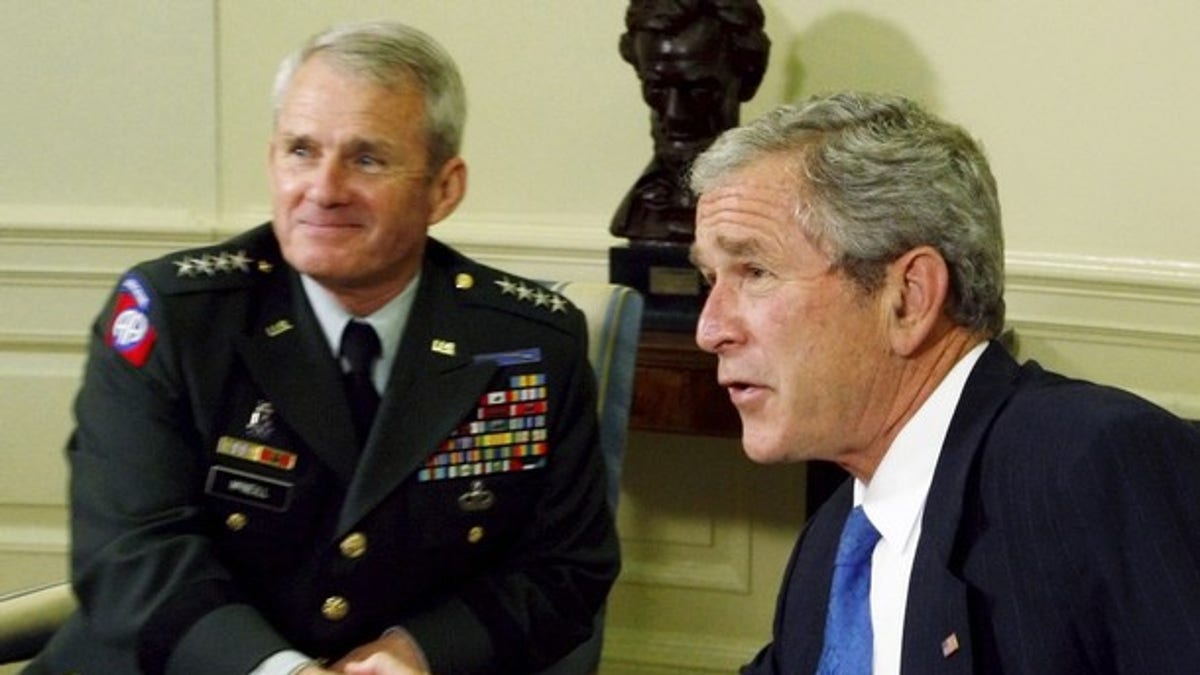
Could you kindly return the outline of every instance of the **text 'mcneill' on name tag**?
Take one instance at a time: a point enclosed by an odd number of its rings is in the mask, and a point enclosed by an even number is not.
[[[281,512],[287,509],[290,500],[292,484],[220,466],[215,466],[210,469],[206,487],[206,493]]]

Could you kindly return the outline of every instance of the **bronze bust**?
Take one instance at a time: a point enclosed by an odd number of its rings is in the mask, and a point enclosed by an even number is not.
[[[612,234],[640,241],[690,242],[693,238],[694,197],[686,185],[686,173],[692,160],[723,131],[738,124],[740,105],[754,96],[766,69],[770,43],[763,29],[764,13],[756,0],[632,0],[626,12],[626,31],[618,43],[621,57],[635,68],[641,82],[642,94],[651,111],[651,132],[655,156],[618,207],[610,228]]]

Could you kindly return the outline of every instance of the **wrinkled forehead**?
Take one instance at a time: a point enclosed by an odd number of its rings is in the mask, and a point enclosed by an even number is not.
[[[723,186],[704,194],[697,205],[696,214],[695,241],[692,254],[694,259],[704,260],[708,256],[724,253],[739,257],[749,253],[756,244],[766,241],[785,242],[802,235],[796,219],[795,191],[782,185],[760,185],[752,184]]]
[[[793,158],[782,153],[760,158],[727,173],[711,183],[699,196],[697,203],[697,224],[716,224],[724,217],[744,212],[776,216],[786,214],[794,223],[794,217],[798,214],[803,191],[803,185]]]
[[[705,247],[728,248],[723,242],[755,238],[789,241],[806,236],[801,220],[806,211],[803,184],[797,173],[794,159],[785,155],[772,155],[732,171],[714,182],[701,193],[697,202],[695,228],[697,250]]]

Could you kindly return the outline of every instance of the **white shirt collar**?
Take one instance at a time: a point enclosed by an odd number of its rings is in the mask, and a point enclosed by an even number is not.
[[[987,346],[986,342],[975,347],[956,363],[927,399],[899,432],[878,466],[869,484],[854,480],[854,504],[861,504],[882,538],[898,551],[914,546],[919,535],[919,522],[936,465],[953,415],[970,372]]]
[[[409,319],[421,277],[419,273],[402,292],[375,312],[359,319],[368,323],[375,329],[381,344],[381,354],[372,378],[377,390],[384,390],[396,357],[402,335]],[[354,317],[341,306],[331,293],[307,275],[301,275],[302,286],[334,357],[338,358],[341,336],[346,325]]]

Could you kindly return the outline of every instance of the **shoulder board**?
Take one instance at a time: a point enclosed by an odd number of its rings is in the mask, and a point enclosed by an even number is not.
[[[521,316],[569,330],[577,325],[579,311],[570,300],[541,283],[487,266],[461,256],[450,266],[452,282],[462,301]]]
[[[252,285],[256,279],[283,269],[284,263],[272,236],[265,236],[261,227],[217,245],[179,251],[144,264],[141,268],[160,294],[176,294],[238,288]]]

